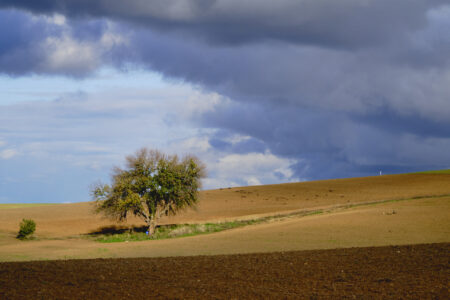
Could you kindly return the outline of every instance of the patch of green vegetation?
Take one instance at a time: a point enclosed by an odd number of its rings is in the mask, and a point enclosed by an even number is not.
[[[296,212],[292,213],[270,216],[247,220],[238,220],[227,222],[214,223],[196,224],[185,224],[165,225],[157,227],[155,232],[152,236],[148,236],[145,232],[139,231],[122,231],[115,233],[109,233],[105,234],[99,233],[95,233],[90,235],[95,241],[104,243],[125,242],[137,241],[154,240],[193,236],[203,234],[213,233],[240,227],[268,222],[272,220],[279,220],[295,216],[308,216],[321,214],[325,212],[321,210]]]
[[[15,260],[17,259],[22,260],[30,260],[31,258],[32,257],[28,255],[18,254],[14,254],[9,256]]]
[[[423,196],[418,196],[410,198],[392,199],[369,202],[353,203],[340,205],[327,209],[306,210],[269,216],[248,220],[240,220],[218,223],[194,224],[187,224],[165,225],[157,227],[154,235],[148,236],[141,227],[137,231],[113,228],[110,232],[106,231],[93,233],[87,236],[95,241],[105,243],[156,240],[192,236],[202,234],[212,233],[245,226],[264,223],[271,221],[278,221],[293,217],[303,217],[331,213],[342,210],[360,207],[385,204],[403,201],[420,199],[449,197],[450,195],[446,194],[445,195]]]
[[[247,220],[227,222],[217,223],[193,224],[167,225],[157,227],[155,232],[152,236],[148,236],[145,232],[130,232],[107,234],[103,234],[95,237],[95,241],[104,243],[123,242],[166,239],[171,238],[192,236],[202,234],[212,233],[230,229],[263,222],[262,218],[257,220]]]
[[[443,170],[433,170],[418,172],[412,174],[450,174],[450,169],[445,169]]]
[[[11,203],[7,204],[0,204],[0,209],[7,209],[22,208],[33,207],[42,206],[57,205],[61,205],[58,203]]]
[[[32,238],[32,234],[35,232],[36,228],[36,224],[33,220],[29,219],[23,219],[21,223],[20,224],[19,232],[18,233],[17,238],[21,240],[31,239]]]

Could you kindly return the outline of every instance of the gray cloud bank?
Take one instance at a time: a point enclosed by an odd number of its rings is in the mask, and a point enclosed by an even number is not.
[[[132,65],[154,70],[170,78],[182,79],[229,97],[233,101],[198,117],[200,125],[252,137],[277,155],[298,160],[294,168],[300,178],[323,178],[374,174],[380,169],[391,172],[450,167],[450,7],[449,1],[431,0],[377,0],[231,1],[55,1],[0,1],[2,26],[13,29],[0,31],[0,72],[16,76],[29,73],[60,74],[75,76],[88,76],[96,69],[106,65],[122,68]],[[226,149],[227,143],[214,135],[211,144],[218,149]],[[53,18],[55,13],[67,16],[64,24]]]
[[[261,0],[240,1],[234,0],[163,0],[143,1],[137,0],[123,1],[119,0],[107,1],[52,0],[43,1],[22,0],[8,0],[0,2],[1,6],[8,8],[21,8],[36,13],[52,14],[59,13],[72,17],[82,18],[89,17],[118,19],[162,30],[172,30],[188,33],[219,43],[243,43],[267,39],[282,40],[293,42],[344,47],[370,45],[396,38],[403,33],[423,27],[427,20],[424,14],[429,9],[448,2],[444,0],[346,0],[342,1],[324,0],[281,0],[277,1]]]

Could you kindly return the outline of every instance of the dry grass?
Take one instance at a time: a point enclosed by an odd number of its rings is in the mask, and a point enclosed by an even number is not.
[[[84,239],[47,240],[24,242],[12,240],[0,247],[0,261],[9,261],[45,259],[90,258],[103,257],[149,257],[248,253],[299,250],[326,249],[350,247],[414,244],[421,243],[450,242],[450,197],[403,201],[359,207],[334,213],[303,217],[294,217],[268,223],[243,227],[217,233],[181,238],[162,240],[103,244]],[[396,214],[386,214],[395,210]]]
[[[110,244],[100,244],[89,240],[76,238],[81,234],[97,230],[103,226],[112,226],[112,222],[90,214],[91,208],[89,203],[81,203],[0,210],[0,260],[14,260],[110,257],[169,256],[178,255],[221,254],[368,246],[417,243],[450,242],[450,197],[437,198],[419,199],[358,207],[334,213],[300,218],[294,217],[279,221],[244,227],[217,233],[178,239]],[[450,194],[450,174],[410,174],[402,175],[373,177],[227,189],[202,192],[201,201],[196,211],[187,211],[182,215],[166,219],[164,223],[195,223],[252,218],[298,210],[365,202]],[[21,218],[31,218],[37,222],[36,236],[42,240],[21,242],[14,239]],[[125,225],[143,225],[139,220],[135,219]]]
[[[0,210],[4,209],[21,208],[25,208],[43,206],[55,205],[59,205],[60,204],[44,203],[9,203],[7,204],[0,204]]]
[[[258,186],[205,191],[201,192],[200,201],[196,209],[188,210],[176,216],[163,219],[162,224],[198,223],[228,221],[239,219],[252,218],[305,209],[324,207],[346,204],[437,195],[450,194],[450,174],[406,174],[359,178],[342,179],[274,185]],[[53,237],[68,236],[87,233],[94,231],[101,227],[111,226],[115,223],[92,213],[92,205],[88,201],[79,203],[7,209],[0,209],[0,233],[13,234],[18,230],[18,225],[22,218],[34,219],[37,224],[36,234],[45,237]],[[145,224],[139,219],[132,218],[123,225],[132,226],[140,226]]]

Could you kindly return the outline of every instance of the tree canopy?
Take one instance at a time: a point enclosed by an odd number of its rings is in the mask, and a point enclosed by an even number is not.
[[[147,148],[142,148],[132,155],[126,157],[126,167],[123,169],[116,167],[113,172],[111,185],[103,184],[97,184],[91,191],[92,196],[96,203],[96,211],[104,213],[108,216],[118,220],[125,220],[130,213],[143,218],[148,226],[149,235],[154,233],[158,220],[165,215],[174,214],[181,209],[195,204],[198,200],[198,191],[201,186],[201,179],[205,177],[205,166],[194,156],[188,155],[181,159],[176,155],[167,155],[155,150],[151,150]]]

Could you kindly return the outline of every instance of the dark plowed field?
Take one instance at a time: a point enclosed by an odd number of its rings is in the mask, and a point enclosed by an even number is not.
[[[128,299],[181,298],[354,298],[378,298],[449,299],[450,260],[450,243],[440,244],[310,251],[240,255],[161,258],[76,260],[8,263],[0,263],[0,299],[85,299],[89,298],[102,299],[119,298]]]

